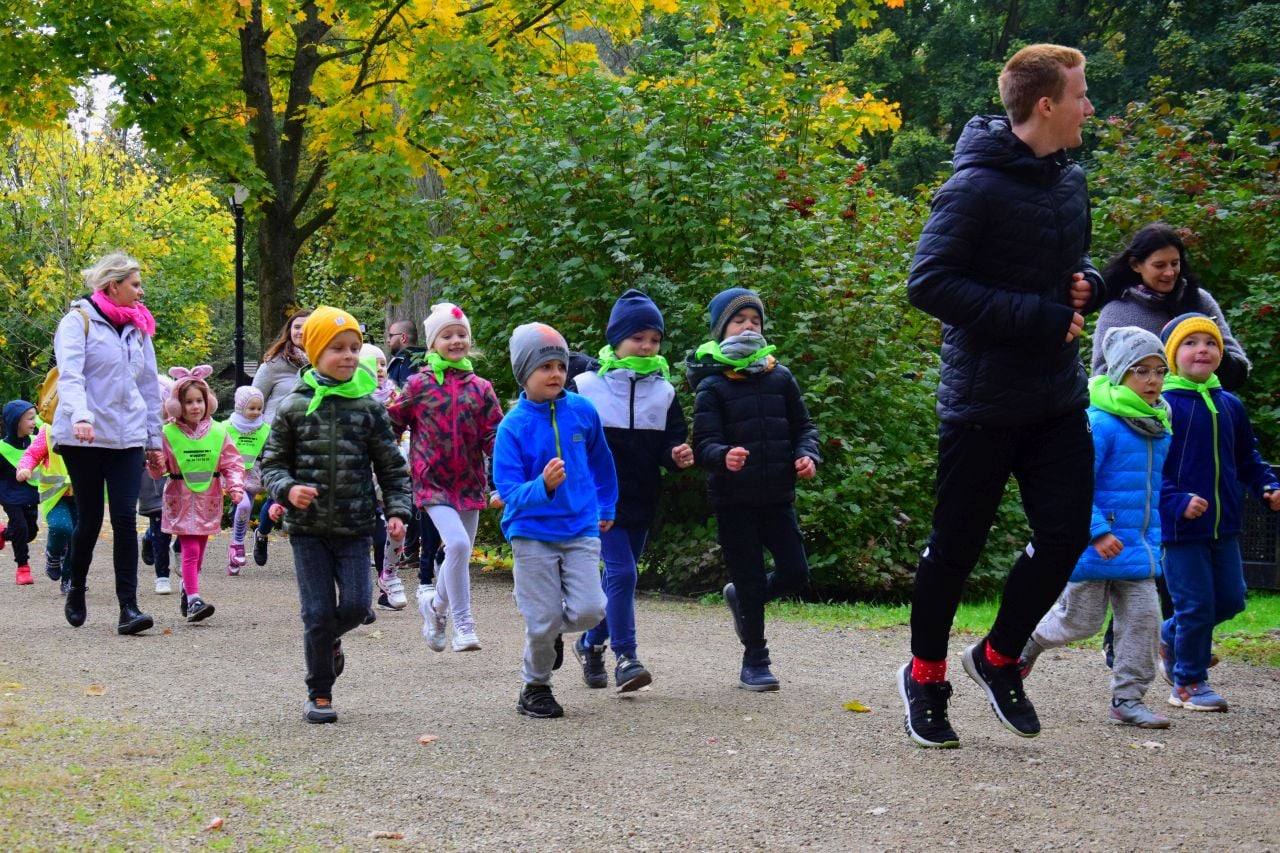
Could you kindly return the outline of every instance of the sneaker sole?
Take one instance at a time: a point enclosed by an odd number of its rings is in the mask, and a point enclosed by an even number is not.
[[[963,667],[972,680],[981,687],[988,700],[989,704],[998,720],[1009,731],[1023,738],[1033,738],[1038,736],[1040,732],[1028,733],[1024,732],[1015,727],[1002,713],[988,684],[979,676],[973,656],[980,643],[976,643],[965,649],[962,655],[962,661]]]
[[[1166,719],[1162,721],[1151,721],[1145,722],[1128,720],[1112,715],[1111,718],[1112,722],[1119,725],[1125,725],[1145,729],[1166,729],[1171,727],[1171,721]]]
[[[337,723],[337,716],[336,712],[312,716],[311,712],[304,712],[304,720],[308,723],[315,724]]]
[[[214,605],[206,603],[206,606],[196,613],[190,614],[186,618],[187,623],[195,623],[201,621],[213,615],[215,610]]]
[[[752,692],[775,692],[780,690],[780,684],[778,683],[759,685],[754,685],[740,680],[738,684],[739,688]]]
[[[1168,704],[1174,707],[1180,707],[1186,710],[1198,712],[1217,712],[1226,713],[1229,709],[1226,704],[1218,706],[1203,706],[1195,704],[1193,701],[1182,701],[1170,696],[1168,700]]]
[[[950,749],[959,748],[960,744],[958,739],[945,741],[931,741],[918,734],[910,725],[909,699],[906,692],[905,679],[911,664],[903,664],[898,673],[898,683],[899,693],[904,705],[904,729],[910,740],[918,746],[924,748]]]
[[[616,693],[621,694],[634,692],[652,683],[652,676],[650,672],[645,671],[632,678],[616,687]],[[777,689],[776,685],[773,689]]]
[[[536,713],[526,708],[518,702],[516,708],[519,714],[525,716],[536,719],[547,719],[562,718],[564,715],[563,709],[544,714],[542,713]]]
[[[478,640],[474,642],[466,643],[460,645],[456,644],[452,644],[451,647],[454,652],[458,652],[477,651],[481,650],[481,645]]]
[[[580,666],[583,667],[583,679],[584,683],[588,688],[595,689],[604,689],[608,687],[608,677],[606,672],[600,679],[593,679],[589,678],[585,671],[585,662],[583,653],[576,640],[571,645],[571,649]]]

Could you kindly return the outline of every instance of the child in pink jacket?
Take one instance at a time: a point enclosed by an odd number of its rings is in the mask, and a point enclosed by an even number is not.
[[[241,454],[227,433],[225,426],[211,420],[218,403],[204,378],[213,372],[207,364],[190,369],[171,367],[168,374],[176,380],[170,397],[165,403],[166,424],[163,429],[163,462],[148,465],[148,473],[156,480],[168,475],[163,498],[162,531],[178,536],[181,547],[182,579],[179,610],[189,623],[201,621],[214,613],[213,605],[202,600],[198,593],[198,577],[209,537],[220,532],[224,492],[235,505],[243,499],[244,466]]]

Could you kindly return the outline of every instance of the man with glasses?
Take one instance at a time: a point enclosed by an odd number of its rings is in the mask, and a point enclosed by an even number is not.
[[[420,368],[414,361],[420,361],[425,349],[417,346],[416,324],[409,320],[397,320],[390,325],[387,335],[388,357],[387,374],[397,388],[402,388],[407,379]]]

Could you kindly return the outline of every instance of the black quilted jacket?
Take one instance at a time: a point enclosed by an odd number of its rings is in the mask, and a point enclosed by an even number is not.
[[[262,454],[261,473],[264,488],[273,500],[286,506],[284,525],[290,534],[336,537],[368,535],[374,531],[376,502],[373,477],[376,472],[382,492],[385,515],[408,521],[413,516],[411,490],[406,461],[399,451],[389,418],[383,406],[368,396],[354,399],[329,395],[312,415],[305,414],[315,392],[300,381],[280,404]],[[286,496],[293,485],[313,485],[320,490],[313,504],[304,511],[291,507]]]
[[[956,147],[953,176],[938,190],[916,251],[908,285],[910,303],[943,321],[942,364],[936,412],[942,421],[1013,427],[1040,422],[1088,406],[1087,381],[1077,341],[1065,343],[1073,312],[1068,295],[1073,272],[1083,272],[1093,285],[1093,299],[1081,314],[1096,310],[1103,298],[1102,280],[1088,256],[1091,234],[1089,200],[1083,171],[1062,152],[1040,158],[1011,132],[1006,116],[979,116],[969,120]]]
[[[795,498],[795,460],[807,456],[820,463],[817,428],[812,422],[795,379],[786,367],[776,362],[768,372],[739,374],[715,363],[699,362],[687,365],[690,384],[696,391],[692,441],[697,464],[706,471],[710,495],[715,506],[766,506],[791,503]],[[723,463],[728,450],[739,445],[750,452],[743,470],[730,473]]]

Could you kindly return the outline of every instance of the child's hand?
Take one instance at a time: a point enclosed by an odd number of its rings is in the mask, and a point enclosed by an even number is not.
[[[725,459],[725,464],[727,469],[732,472],[737,472],[742,470],[746,463],[749,451],[742,447],[734,447],[727,452]]]
[[[394,517],[387,520],[386,525],[386,529],[388,537],[393,540],[400,540],[404,538],[405,532],[405,524],[403,520],[397,517]]]
[[[30,469],[22,468],[16,469],[16,480],[19,482],[26,482],[30,479],[32,472]]]
[[[318,491],[315,487],[303,485],[296,485],[291,487],[288,493],[288,500],[291,505],[298,509],[303,510],[307,509],[318,495]]]
[[[1119,555],[1122,551],[1124,546],[1112,533],[1104,533],[1093,541],[1092,546],[1094,549],[1103,560],[1109,560]]]
[[[1087,305],[1092,293],[1092,285],[1085,277],[1083,273],[1078,272],[1073,275],[1070,287],[1070,301],[1071,307],[1077,311],[1081,310]]]
[[[1265,491],[1263,496],[1271,511],[1280,511],[1280,490]]]
[[[498,493],[495,492],[490,494],[488,502],[488,506],[493,509],[501,509],[506,506],[504,501],[503,501]]]
[[[686,468],[694,465],[694,454],[690,446],[686,442],[672,449],[671,453],[673,461],[678,468]]]
[[[1206,512],[1209,505],[1206,499],[1194,494],[1183,513],[1184,518],[1190,520],[1198,518]]]
[[[1070,343],[1082,334],[1084,327],[1084,318],[1077,310],[1073,315],[1070,327],[1065,338],[1065,342]]]
[[[608,532],[614,525],[614,520],[600,520],[598,523],[599,532],[603,533]]]
[[[237,489],[228,490],[228,495],[230,502],[234,505],[238,504],[244,499],[244,491]]]
[[[275,523],[280,522],[284,515],[285,511],[284,505],[275,502],[268,511],[269,518]]]
[[[544,468],[542,476],[546,490],[550,494],[561,484],[568,478],[565,471],[563,458],[555,457],[550,460]]]
[[[159,450],[148,450],[145,454],[146,465],[151,468],[156,469],[163,469],[165,462],[163,451]]]
[[[798,477],[805,479],[812,479],[816,474],[816,465],[811,457],[805,456],[795,460],[795,469]]]

